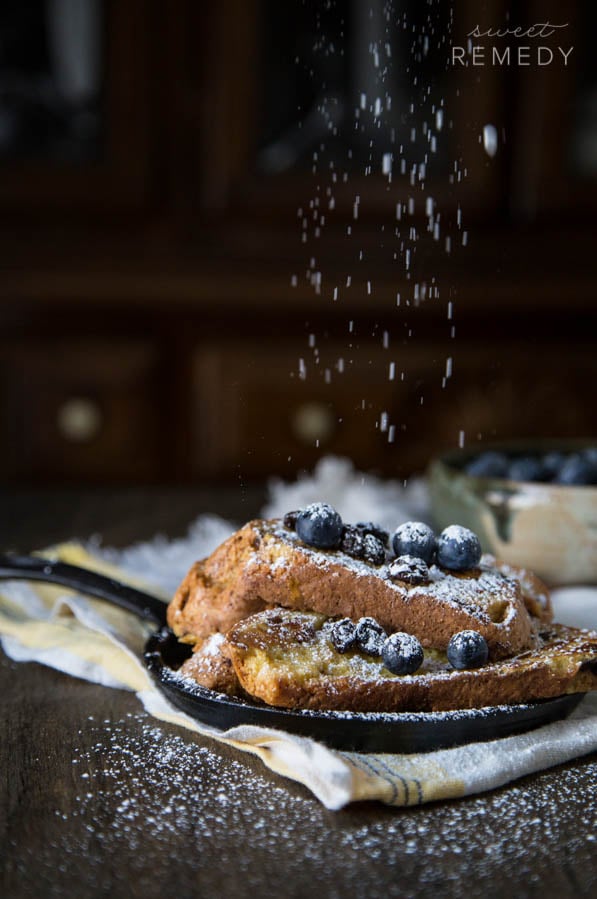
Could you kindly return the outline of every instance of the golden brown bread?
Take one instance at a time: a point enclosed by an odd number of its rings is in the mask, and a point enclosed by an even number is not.
[[[193,652],[192,656],[185,661],[179,670],[182,675],[211,690],[233,696],[238,696],[243,692],[234,669],[224,635],[215,633]]]
[[[438,711],[518,703],[597,689],[597,633],[552,624],[542,631],[535,648],[473,670],[453,670],[442,650],[426,650],[422,667],[414,674],[400,676],[390,673],[379,659],[354,650],[340,655],[332,645],[324,616],[278,609],[264,611],[238,623],[228,634],[226,645],[241,685],[248,694],[271,705],[289,708],[365,711]]]
[[[338,550],[317,550],[307,546],[278,520],[265,521],[257,520],[249,523],[229,538],[206,559],[193,565],[168,608],[168,625],[182,641],[198,647],[215,632],[226,633],[238,622],[260,611],[278,606],[303,611],[314,611],[329,617],[374,617],[388,632],[405,631],[416,635],[424,647],[444,650],[455,631],[475,629],[487,640],[491,660],[496,660],[537,646],[536,627],[525,603],[534,604],[544,621],[551,615],[547,591],[539,582],[530,583],[526,591],[513,572],[506,575],[494,561],[482,563],[479,569],[463,573],[446,572],[432,565],[429,583],[415,586],[389,579],[387,565],[375,566],[355,559]],[[531,594],[544,597],[540,603]]]

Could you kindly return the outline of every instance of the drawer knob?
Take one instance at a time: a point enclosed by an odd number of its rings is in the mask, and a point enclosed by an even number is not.
[[[58,409],[56,420],[58,429],[62,437],[70,442],[81,443],[89,441],[98,435],[102,425],[102,415],[100,407],[94,400],[83,397],[72,397],[63,402]]]
[[[316,443],[321,447],[330,441],[336,429],[336,421],[332,409],[322,402],[311,401],[300,404],[294,411],[291,418],[291,427],[296,438],[302,443],[309,445]]]

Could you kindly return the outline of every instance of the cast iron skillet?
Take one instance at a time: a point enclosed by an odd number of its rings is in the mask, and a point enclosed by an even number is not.
[[[173,705],[205,724],[224,730],[242,724],[277,728],[318,740],[335,749],[369,752],[419,752],[466,743],[495,739],[526,731],[564,717],[581,701],[583,694],[574,694],[523,704],[434,713],[372,713],[297,711],[281,709],[216,693],[178,675],[177,671],[183,661],[191,655],[190,647],[179,642],[166,625],[166,603],[154,596],[98,573],[62,562],[27,556],[0,555],[0,578],[42,581],[61,585],[112,603],[156,625],[159,629],[146,641],[144,661],[156,685]]]

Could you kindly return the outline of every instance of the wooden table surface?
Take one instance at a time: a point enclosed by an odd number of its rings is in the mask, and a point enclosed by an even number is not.
[[[248,897],[351,896],[386,899],[392,896],[588,896],[597,894],[597,754],[522,780],[488,795],[395,811],[377,803],[357,803],[340,812],[327,811],[304,787],[269,773],[257,759],[150,719],[132,694],[79,681],[37,664],[17,664],[0,653],[0,840],[0,897],[165,897],[210,896]],[[179,536],[196,514],[212,510],[244,520],[259,508],[261,491],[165,490],[2,492],[0,547],[25,551],[70,537],[101,533],[106,543],[122,546],[160,531]]]

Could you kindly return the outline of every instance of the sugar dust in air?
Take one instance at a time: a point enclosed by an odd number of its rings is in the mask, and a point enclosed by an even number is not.
[[[378,377],[396,383],[416,384],[412,348],[424,324],[418,309],[431,303],[444,309],[446,338],[456,338],[456,303],[446,260],[470,242],[459,193],[468,176],[467,164],[457,153],[450,103],[465,102],[450,92],[449,49],[453,27],[453,7],[438,0],[404,4],[395,2],[345,3],[329,0],[313,9],[313,44],[309,50],[297,56],[296,63],[320,81],[313,88],[314,105],[303,114],[300,130],[301,150],[311,170],[311,192],[297,210],[298,230],[306,251],[304,271],[291,274],[291,286],[314,294],[306,351],[297,364],[299,379],[318,378],[327,384],[364,364],[371,341],[381,340],[383,368]],[[338,356],[338,342],[317,327],[318,315],[330,303],[347,309],[344,347]],[[379,407],[375,425],[392,443],[406,434],[410,422],[401,420],[397,409]],[[458,366],[453,351],[437,361],[437,385],[446,388]],[[498,153],[498,135],[496,127],[486,123],[478,137],[489,159]],[[377,400],[365,394],[354,408],[372,410]],[[424,405],[424,392],[431,384],[420,386],[419,405]],[[454,439],[463,444],[465,433],[459,430]],[[370,325],[379,317],[386,326]]]

